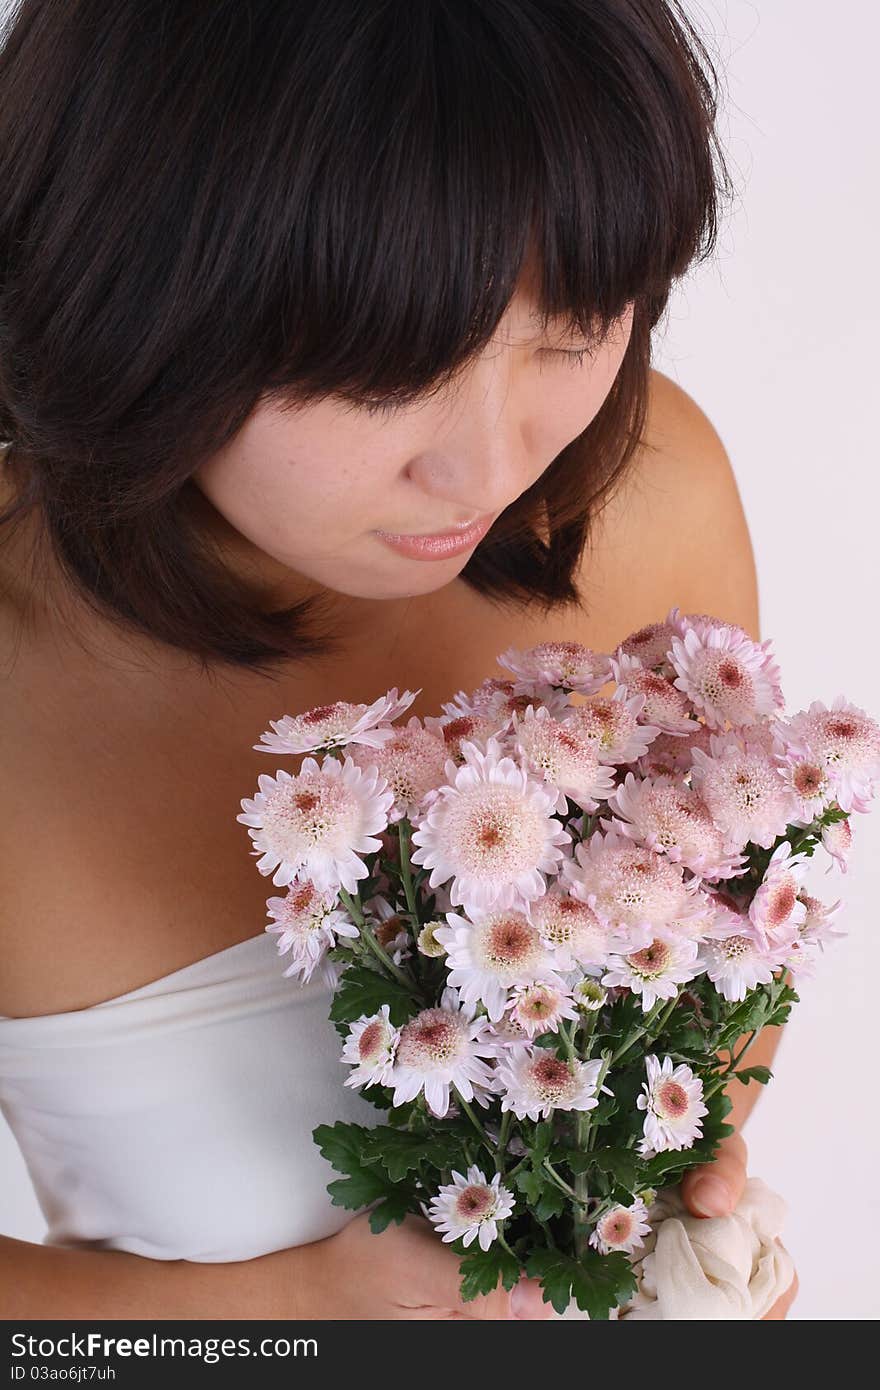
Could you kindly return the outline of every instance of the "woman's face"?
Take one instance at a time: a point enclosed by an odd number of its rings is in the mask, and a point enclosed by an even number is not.
[[[209,519],[229,556],[291,598],[328,590],[360,599],[387,599],[424,594],[448,584],[464,568],[483,532],[464,534],[462,545],[413,547],[411,538],[448,532],[477,518],[487,526],[538,479],[559,452],[587,427],[605,400],[623,359],[632,328],[631,305],[599,347],[551,331],[541,336],[527,297],[516,294],[491,342],[447,391],[386,413],[373,413],[334,397],[293,410],[264,397],[234,438],[194,474],[194,481],[217,515]]]

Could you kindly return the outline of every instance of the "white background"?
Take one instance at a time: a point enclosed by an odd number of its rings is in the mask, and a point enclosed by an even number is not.
[[[876,248],[880,241],[877,186],[877,11],[862,0],[839,0],[832,8],[815,0],[708,0],[687,6],[722,68],[724,89],[720,131],[739,196],[725,218],[715,259],[679,287],[656,345],[656,364],[695,397],[719,431],[735,466],[753,538],[760,581],[762,635],[774,637],[790,711],[841,692],[876,716],[880,714],[880,663],[875,599],[880,589],[876,424],[878,304]],[[798,1266],[802,1288],[791,1319],[876,1319],[880,1310],[874,1253],[880,1243],[879,1115],[874,1022],[879,981],[874,905],[880,898],[880,805],[871,817],[854,817],[855,849],[847,877],[814,875],[814,891],[828,898],[846,894],[848,938],[828,950],[820,973],[801,987],[802,1002],[785,1031],[773,1081],[747,1125],[752,1170],[785,1195],[790,1207],[786,1240]],[[0,1119],[0,1232],[39,1241],[45,1229],[17,1147]]]

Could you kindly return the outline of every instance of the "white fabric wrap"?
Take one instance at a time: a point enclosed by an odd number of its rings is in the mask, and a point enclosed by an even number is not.
[[[786,1213],[785,1202],[760,1179],[750,1178],[735,1212],[723,1218],[696,1218],[686,1210],[678,1188],[664,1189],[649,1212],[652,1231],[633,1266],[641,1286],[633,1301],[618,1311],[617,1320],[640,1319],[685,1320],[760,1320],[791,1284],[795,1273],[792,1258],[779,1242]],[[573,1302],[563,1316],[566,1320],[588,1318]]]

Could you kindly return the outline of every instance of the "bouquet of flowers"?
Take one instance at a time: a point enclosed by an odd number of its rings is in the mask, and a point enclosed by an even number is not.
[[[419,692],[392,690],[370,705],[339,702],[272,722],[257,749],[302,758],[299,770],[259,776],[256,796],[240,802],[259,871],[287,891],[266,904],[288,975],[305,982],[318,970],[333,989],[330,1015],[340,1035],[347,1080],[383,1111],[382,1124],[321,1124],[312,1137],[341,1177],[328,1186],[334,1203],[369,1212],[376,1233],[412,1212],[425,1216],[460,1256],[463,1299],[534,1276],[559,1314],[573,1305],[600,1320],[636,1304],[658,1190],[712,1157],[726,1132],[730,1082],[765,1084],[771,1073],[744,1060],[760,1029],[784,1022],[797,996],[789,980],[810,971],[836,926],[841,904],[820,902],[803,884],[807,863],[819,845],[845,870],[853,815],[868,810],[880,769],[880,725],[841,696],[787,717],[771,643],[757,643],[736,625],[674,609],[605,655],[568,641],[504,652],[498,659],[506,674],[452,700],[437,717],[400,719]]]

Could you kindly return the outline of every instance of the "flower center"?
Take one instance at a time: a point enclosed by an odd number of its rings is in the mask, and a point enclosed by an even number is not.
[[[448,1010],[437,1008],[423,1011],[402,1028],[397,1054],[398,1060],[404,1066],[424,1067],[441,1066],[450,1062],[461,1053],[462,1045],[462,1034],[458,1019]]]
[[[572,1088],[574,1078],[570,1066],[551,1053],[533,1063],[529,1069],[533,1085],[546,1100],[557,1102],[566,1097]]]
[[[486,1216],[492,1208],[493,1202],[492,1194],[487,1185],[468,1185],[459,1195],[456,1202],[456,1211],[459,1216],[478,1219]]]
[[[513,967],[522,963],[530,957],[535,945],[535,930],[525,919],[520,920],[511,917],[502,919],[491,926],[487,934],[485,945],[485,952],[488,963],[497,968]]]
[[[768,915],[772,925],[777,926],[787,921],[794,907],[796,899],[795,889],[790,881],[786,881],[776,889],[772,896]]]
[[[381,1020],[374,1020],[363,1029],[358,1042],[358,1053],[362,1062],[377,1060],[384,1050],[385,1028]]]
[[[658,1115],[662,1118],[671,1120],[680,1119],[688,1112],[688,1097],[686,1092],[680,1084],[672,1080],[666,1080],[661,1083],[656,1092],[655,1109]]]
[[[668,944],[659,940],[655,940],[647,947],[626,957],[627,961],[635,973],[645,978],[655,978],[660,975],[668,968],[672,956],[672,952]]]

